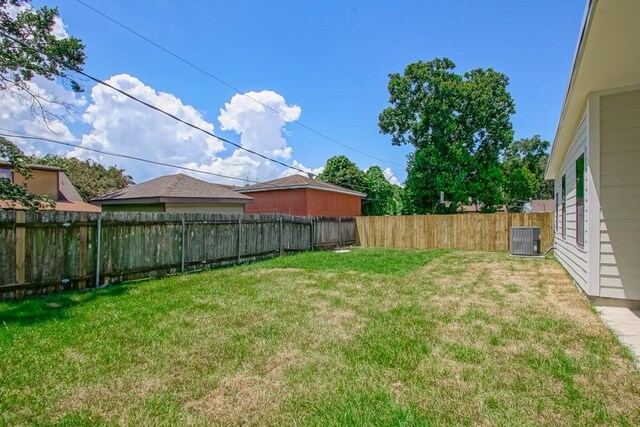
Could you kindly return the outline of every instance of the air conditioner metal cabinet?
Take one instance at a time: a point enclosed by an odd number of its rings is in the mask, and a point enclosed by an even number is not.
[[[511,255],[530,256],[540,255],[540,227],[511,227],[510,232],[510,251]]]

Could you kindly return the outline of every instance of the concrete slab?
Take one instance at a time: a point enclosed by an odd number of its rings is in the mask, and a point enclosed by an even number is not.
[[[623,307],[601,306],[596,306],[597,310],[600,314],[605,324],[612,329],[624,344],[631,349],[635,356],[636,365],[640,368],[640,310],[634,310]]]

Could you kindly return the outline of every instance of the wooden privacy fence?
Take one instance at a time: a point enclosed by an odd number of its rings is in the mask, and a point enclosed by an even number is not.
[[[128,280],[202,269],[214,266],[245,262],[280,255],[286,252],[313,250],[355,244],[355,218],[312,217],[296,217],[271,214],[261,215],[186,214],[164,213],[109,213],[41,212],[0,211],[0,298],[12,298],[34,293],[45,293],[65,289],[82,289]]]
[[[541,247],[543,251],[553,246],[553,213],[509,213],[481,214],[395,216],[356,217],[358,245],[365,247],[414,248],[426,249],[435,248],[487,251],[509,251],[510,226],[539,226],[541,231]]]

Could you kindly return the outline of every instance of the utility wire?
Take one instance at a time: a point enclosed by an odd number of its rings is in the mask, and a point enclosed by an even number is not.
[[[225,138],[218,136],[211,132],[184,120],[164,110],[138,98],[98,78],[92,76],[78,68],[61,61],[60,58],[52,58],[59,62],[69,69],[99,84],[109,88],[147,107],[163,114],[175,120],[216,139],[234,146],[240,149],[290,169],[309,175],[309,172],[283,162],[272,158],[242,146]],[[0,30],[0,35],[22,46],[35,52],[49,57],[48,53],[42,50],[34,48]]]
[[[0,132],[0,136],[8,138],[21,138],[25,139],[43,141],[69,147],[76,148],[110,156],[129,159],[142,162],[184,170],[223,178],[237,180],[244,182],[260,183],[259,181],[220,174],[172,164],[152,160],[129,155],[105,151],[61,141],[54,140],[49,138],[35,136],[12,130],[6,128],[0,127],[0,129],[12,133],[4,133]],[[388,202],[388,200],[382,199],[365,197],[363,200],[377,202]],[[356,191],[365,192],[366,188],[361,190],[354,190]]]
[[[190,61],[172,51],[113,18],[101,11],[81,0],[75,0],[79,3],[101,16],[159,49],[178,60],[202,73],[212,79],[238,93],[243,92],[239,88],[214,75]],[[249,95],[245,94],[244,96],[287,119],[291,122],[329,141],[365,156],[381,162],[402,167],[406,166],[404,165],[376,157],[368,153],[348,145],[319,131],[316,130],[300,121],[294,121],[284,113]]]
[[[152,160],[124,154],[109,152],[79,145],[72,144],[68,142],[59,141],[47,138],[28,135],[20,132],[10,131],[14,134],[0,133],[0,136],[11,138],[21,138],[48,142],[69,147],[81,149],[101,154],[134,160],[157,165],[175,168],[179,169],[218,177],[246,182],[258,183],[258,181],[230,176],[186,167]],[[0,129],[6,130],[8,129],[1,128]]]

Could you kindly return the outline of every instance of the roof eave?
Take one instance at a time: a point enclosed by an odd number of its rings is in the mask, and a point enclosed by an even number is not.
[[[170,203],[199,203],[222,204],[245,204],[254,202],[253,198],[199,198],[177,197],[147,197],[145,198],[130,198],[108,199],[94,199],[90,202],[100,205],[111,205],[134,204],[147,204]]]
[[[318,186],[306,185],[293,185],[291,186],[285,186],[265,188],[243,189],[234,190],[240,193],[262,192],[267,191],[288,190],[297,189],[311,189],[323,191],[333,192],[350,195],[361,197],[366,197],[367,194],[345,189],[344,190],[322,187]]]
[[[555,179],[562,163],[561,155],[557,153],[561,144],[565,150],[570,142],[560,144],[559,136],[563,125],[564,125],[567,108],[570,98],[574,81],[584,52],[585,43],[591,23],[593,19],[593,13],[599,0],[588,0],[583,17],[582,26],[579,39],[577,44],[570,76],[565,93],[562,109],[558,123],[551,152],[545,170],[545,180]]]

